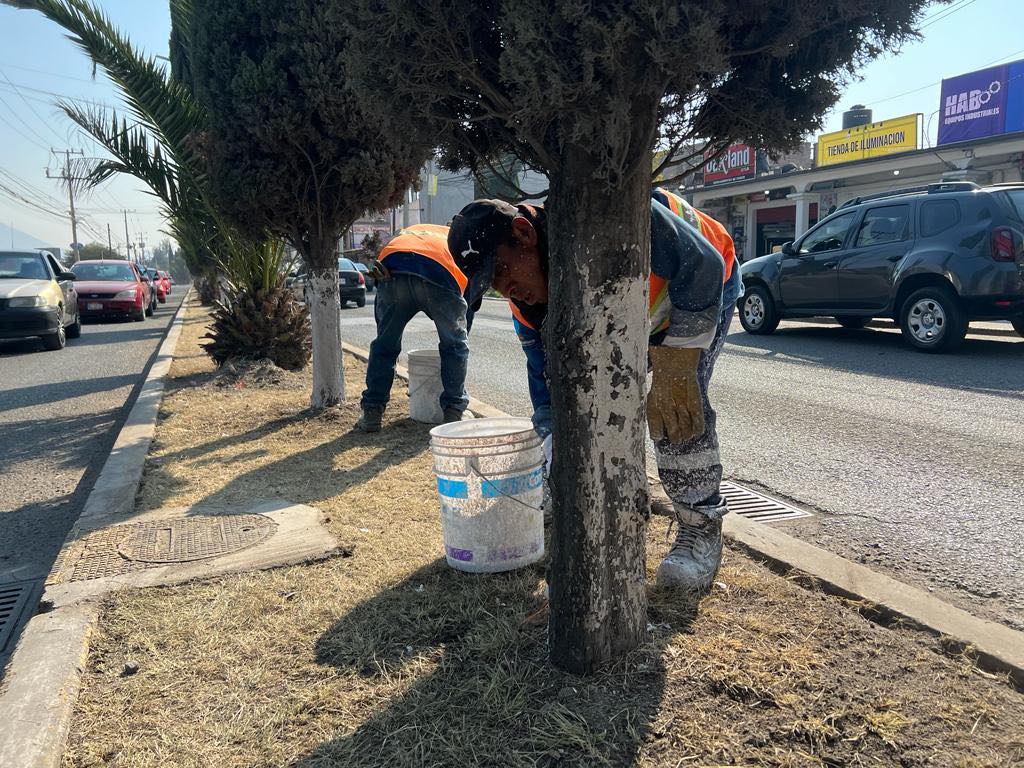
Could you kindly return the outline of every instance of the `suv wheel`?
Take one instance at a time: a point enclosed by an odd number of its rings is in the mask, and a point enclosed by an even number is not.
[[[900,324],[904,338],[918,350],[929,352],[940,352],[952,350],[963,342],[969,324],[952,289],[940,286],[930,286],[915,291],[906,300],[900,313]]]
[[[1011,323],[1016,332],[1021,336],[1024,337],[1024,316],[1019,316],[1021,317],[1012,318]]]
[[[745,292],[740,304],[740,322],[746,332],[757,335],[772,333],[777,327],[780,320],[772,299],[765,288],[758,286],[754,286]]]
[[[862,316],[836,316],[835,319],[842,327],[849,329],[861,329],[865,327],[871,319],[870,317]]]

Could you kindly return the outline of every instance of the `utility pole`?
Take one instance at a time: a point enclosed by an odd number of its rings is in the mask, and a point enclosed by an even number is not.
[[[107,223],[108,243],[108,250],[112,256],[114,253],[112,246],[111,230],[109,222]]]
[[[76,154],[84,157],[84,150],[75,151],[66,148],[63,152],[65,156],[65,165],[63,171],[57,176],[51,176],[48,167],[46,171],[47,178],[59,178],[67,184],[69,199],[69,210],[72,229],[72,241],[71,246],[73,263],[79,260],[79,244],[77,232],[77,222],[74,199],[74,190],[75,182],[83,179],[73,176],[71,166],[71,155]],[[51,147],[51,151],[55,156],[61,153]]]
[[[125,231],[126,245],[126,256],[129,262],[132,261],[131,253],[132,249],[132,246],[129,234],[127,215],[127,209],[123,210],[124,218]]]

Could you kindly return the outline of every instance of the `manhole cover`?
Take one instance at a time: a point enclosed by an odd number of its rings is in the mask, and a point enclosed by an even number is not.
[[[249,514],[225,516],[193,517],[136,524],[118,545],[118,552],[124,557],[135,562],[156,563],[185,562],[210,558],[234,552],[261,542],[272,534],[277,525],[271,520],[261,515]]]

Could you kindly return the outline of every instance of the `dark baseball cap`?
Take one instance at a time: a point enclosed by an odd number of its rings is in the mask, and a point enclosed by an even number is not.
[[[466,300],[471,305],[478,301],[492,284],[496,262],[496,248],[510,239],[512,220],[520,213],[514,205],[495,199],[480,199],[472,202],[463,208],[452,220],[448,236],[448,246],[455,263],[467,278],[469,283],[466,293]]]

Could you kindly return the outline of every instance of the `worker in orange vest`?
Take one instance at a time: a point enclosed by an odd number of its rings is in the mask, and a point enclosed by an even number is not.
[[[714,410],[707,395],[714,364],[723,345],[739,293],[740,280],[732,239],[720,224],[666,189],[655,189],[651,198],[650,358],[653,374],[648,402],[648,419],[663,487],[671,499],[678,527],[674,546],[657,571],[657,583],[693,592],[706,591],[712,584],[722,557],[722,518],[729,510],[719,490],[722,473]],[[471,281],[466,297],[471,303],[489,287],[510,298],[514,324],[527,357],[528,380],[537,432],[545,437],[545,449],[550,457],[551,403],[545,376],[546,360],[541,329],[547,313],[547,222],[544,207],[525,204],[514,206],[498,200],[476,200],[454,217],[449,235],[449,248],[458,266]]]
[[[438,333],[443,391],[439,399],[445,423],[461,420],[469,401],[465,386],[469,350],[467,336],[467,304],[464,296],[468,281],[451,257],[447,247],[448,227],[429,224],[420,224],[405,228],[381,250],[373,274],[379,285],[374,308],[377,336],[370,346],[365,389],[361,397],[362,416],[355,427],[366,432],[380,431],[384,411],[389,400],[405,327],[420,311],[434,321]]]

